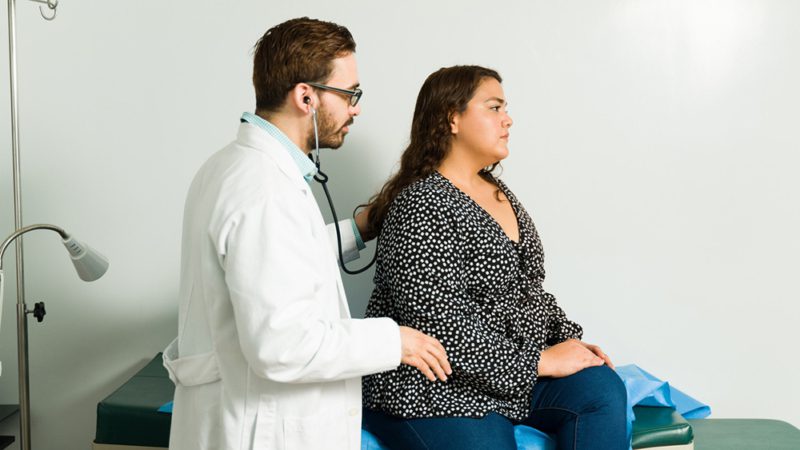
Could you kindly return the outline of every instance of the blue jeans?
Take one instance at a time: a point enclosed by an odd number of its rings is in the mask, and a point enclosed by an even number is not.
[[[554,436],[559,449],[568,450],[598,449],[603,450],[627,450],[629,444],[626,434],[626,389],[618,375],[606,366],[588,368],[565,378],[540,378],[534,387],[532,394],[530,416],[522,422],[514,421],[496,413],[490,413],[482,418],[467,418],[463,417],[407,419],[391,416],[381,412],[364,409],[363,426],[390,448],[407,450],[516,450],[513,427],[517,424],[528,425]]]

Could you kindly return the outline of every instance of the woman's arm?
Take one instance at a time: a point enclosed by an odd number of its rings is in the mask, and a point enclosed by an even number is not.
[[[562,308],[558,305],[554,296],[550,293],[544,292],[542,296],[543,303],[548,314],[548,326],[546,344],[552,346],[571,339],[581,340],[583,332],[582,327],[578,324],[568,319]]]

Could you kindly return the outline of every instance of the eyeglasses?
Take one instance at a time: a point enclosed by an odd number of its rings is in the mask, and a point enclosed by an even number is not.
[[[341,94],[349,96],[349,102],[351,106],[355,107],[358,103],[363,93],[361,89],[357,88],[353,90],[342,89],[329,86],[312,82],[305,82],[309,85],[320,89],[332,91]]]

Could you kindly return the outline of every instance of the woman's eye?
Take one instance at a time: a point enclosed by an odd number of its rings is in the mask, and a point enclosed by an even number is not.
[[[491,110],[499,112],[501,108],[502,107],[498,105],[496,106],[491,106],[490,108]]]

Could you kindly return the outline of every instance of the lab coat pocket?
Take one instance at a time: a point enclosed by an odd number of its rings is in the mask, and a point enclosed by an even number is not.
[[[288,417],[284,419],[283,425],[286,450],[305,450],[349,448],[348,435],[348,424],[347,415],[343,413],[323,413],[305,417]]]
[[[185,386],[195,386],[214,382],[220,380],[219,368],[214,351],[210,352],[182,357],[179,356],[177,340],[179,339],[175,338],[164,351],[162,356],[164,364],[173,383]]]

